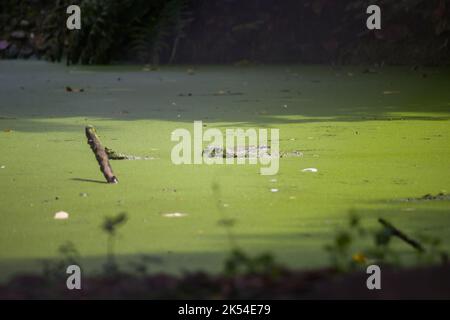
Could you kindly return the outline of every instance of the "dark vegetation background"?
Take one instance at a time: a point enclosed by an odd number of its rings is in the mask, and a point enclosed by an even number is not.
[[[384,0],[374,1],[313,0],[98,0],[1,0],[0,58],[44,58],[53,61],[60,61],[67,57],[67,63],[98,64],[124,62],[158,64],[236,63],[240,65],[256,63],[310,63],[365,64],[369,63],[440,65],[450,63],[450,3],[446,0]],[[370,31],[366,29],[366,7],[371,4],[379,4],[382,10],[382,31]],[[79,4],[82,10],[82,29],[78,31],[68,31],[65,26],[67,17],[66,9],[69,4]]]
[[[168,64],[232,63],[239,66],[266,63],[381,64],[450,65],[450,0],[384,0],[374,1],[314,0],[6,0],[0,0],[0,57],[4,59],[44,59],[72,64],[144,63],[153,65]],[[0,284],[0,298],[16,299],[25,298],[124,298],[274,298],[424,298],[450,298],[448,256],[439,249],[440,239],[428,239],[427,251],[418,251],[418,260],[436,264],[438,260],[444,265],[425,269],[412,269],[407,272],[388,269],[384,276],[383,292],[377,295],[361,286],[368,275],[360,269],[368,263],[364,254],[352,254],[354,234],[364,234],[354,219],[350,221],[350,231],[338,232],[332,243],[326,247],[332,262],[331,268],[307,272],[289,270],[278,264],[270,254],[251,256],[239,250],[232,250],[224,265],[224,271],[217,276],[204,273],[187,274],[181,277],[161,274],[147,274],[147,261],[136,264],[136,273],[130,274],[122,273],[117,264],[112,244],[116,236],[115,226],[124,223],[125,217],[120,215],[106,220],[102,228],[109,235],[104,273],[99,276],[88,279],[86,289],[79,294],[70,296],[65,286],[65,274],[59,274],[65,265],[77,264],[78,255],[74,247],[66,245],[62,251],[63,260],[46,264],[42,275],[19,275],[4,285]],[[396,233],[385,227],[373,234],[375,246],[369,254],[388,266],[399,257],[387,246]],[[82,30],[69,32],[66,27],[66,7],[71,4],[80,4],[82,11]],[[379,4],[382,9],[382,31],[370,31],[366,29],[366,9],[369,4]],[[335,281],[335,274],[357,270],[340,281]],[[221,223],[230,231],[233,221],[226,219]],[[430,194],[419,200],[435,200]],[[448,195],[438,194],[443,200]]]

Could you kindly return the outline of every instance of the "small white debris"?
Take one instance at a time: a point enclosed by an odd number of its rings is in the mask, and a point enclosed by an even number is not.
[[[274,182],[273,183],[277,182],[277,179],[271,179],[270,182]]]
[[[6,167],[7,166],[4,165],[0,166],[0,169],[5,169]]]
[[[176,212],[172,213],[163,213],[162,216],[170,218],[177,218],[187,216],[187,214],[185,213]]]
[[[279,191],[279,190],[275,188],[273,188],[269,190],[273,193],[275,193]]]
[[[228,206],[229,208],[229,204],[225,203],[224,202],[223,207],[227,208]]]
[[[60,212],[56,212],[54,216],[54,219],[59,220],[64,220],[69,218],[69,214],[68,213],[63,211],[58,211]]]
[[[318,172],[318,169],[314,168],[306,168],[301,171],[303,172]]]

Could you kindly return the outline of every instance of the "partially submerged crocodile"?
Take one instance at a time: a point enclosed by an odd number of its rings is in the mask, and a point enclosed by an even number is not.
[[[277,154],[271,152],[270,147],[265,145],[257,146],[249,146],[243,147],[239,146],[234,148],[225,148],[213,145],[209,145],[203,150],[202,155],[206,156],[209,158],[252,158],[275,157],[283,158],[288,157],[302,157],[303,153],[296,150],[288,152],[280,152]]]
[[[105,147],[105,150],[108,156],[108,159],[111,160],[151,160],[155,158],[147,156],[141,157],[142,156],[129,155],[121,153],[119,153],[109,148]]]

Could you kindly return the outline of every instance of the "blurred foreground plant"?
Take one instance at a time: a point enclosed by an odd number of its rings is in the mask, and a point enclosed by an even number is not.
[[[127,219],[127,214],[123,212],[115,216],[109,217],[105,217],[102,227],[103,231],[107,233],[107,260],[105,266],[105,270],[104,270],[106,274],[115,274],[118,270],[118,266],[116,262],[114,250],[115,241],[117,234],[117,228],[122,225],[126,223]]]
[[[68,241],[60,246],[58,249],[59,258],[52,260],[42,260],[43,268],[43,275],[45,279],[52,280],[58,280],[66,277],[67,276],[65,272],[67,267],[70,265],[76,265],[80,266],[80,257],[79,253],[72,242]]]
[[[339,271],[344,272],[351,271],[372,264],[379,264],[395,266],[399,266],[403,263],[400,257],[400,253],[390,246],[394,238],[400,239],[414,249],[416,256],[416,265],[443,263],[447,263],[447,253],[440,248],[441,241],[433,237],[419,237],[421,242],[411,238],[389,222],[382,218],[378,219],[381,228],[370,230],[362,226],[359,217],[355,212],[350,211],[348,225],[337,232],[332,243],[327,245],[325,248],[330,257],[332,267]],[[371,245],[367,247],[362,247],[362,243],[367,240],[371,242]]]

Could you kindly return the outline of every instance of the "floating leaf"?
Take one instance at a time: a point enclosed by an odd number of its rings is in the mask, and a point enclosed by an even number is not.
[[[59,220],[65,220],[69,218],[69,214],[67,212],[63,211],[58,211],[60,212],[56,212],[54,216],[54,219]]]
[[[172,213],[163,213],[162,216],[169,218],[178,218],[187,216],[189,214],[185,213],[178,212],[174,212]]]

